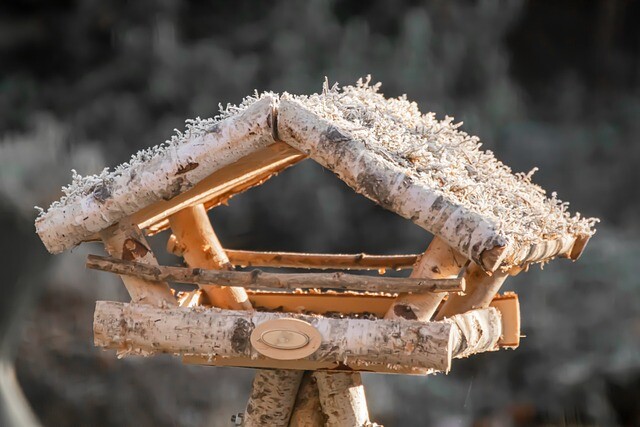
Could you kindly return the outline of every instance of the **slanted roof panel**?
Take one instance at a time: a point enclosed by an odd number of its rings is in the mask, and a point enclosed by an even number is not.
[[[132,157],[131,161],[111,171],[106,170],[100,175],[75,178],[72,184],[64,189],[66,195],[36,219],[36,230],[48,250],[52,253],[59,253],[74,246],[125,217],[133,214],[157,202],[170,199],[186,191],[205,178],[223,167],[232,163],[273,143],[271,118],[275,101],[273,96],[265,95],[261,98],[249,98],[239,107],[233,107],[228,116],[218,120],[214,119],[189,121],[186,132],[179,134],[165,144],[143,151]]]
[[[531,182],[531,175],[514,174],[489,151],[481,151],[479,139],[459,130],[451,117],[438,122],[433,113],[422,115],[416,105],[405,98],[387,99],[378,92],[378,87],[360,81],[358,85],[339,89],[326,87],[322,94],[307,96],[282,95],[280,103],[278,130],[281,138],[333,171],[355,190],[439,236],[487,270],[548,259],[558,255],[569,257],[577,240],[582,244],[594,233],[593,226],[596,220],[572,216],[567,211],[567,205],[554,196],[548,198],[544,190]]]

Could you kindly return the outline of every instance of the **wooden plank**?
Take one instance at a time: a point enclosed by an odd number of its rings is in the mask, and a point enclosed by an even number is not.
[[[206,209],[209,209],[223,203],[234,195],[261,184],[274,175],[304,159],[305,155],[285,143],[277,142],[250,154],[206,177],[192,188],[167,201],[163,200],[143,209],[132,216],[141,228],[148,228],[151,235],[170,227],[168,217],[188,206],[204,204]]]
[[[261,289],[281,289],[285,290],[306,289],[336,289],[348,291],[391,292],[457,292],[464,291],[464,280],[459,278],[451,279],[430,279],[364,276],[341,273],[269,273],[256,270],[248,272],[207,270],[198,268],[192,268],[161,266],[150,267],[142,264],[93,255],[89,255],[86,264],[88,268],[120,274],[143,278],[147,280],[167,281],[205,285],[214,285]]]
[[[403,255],[388,255],[354,254],[327,254],[280,252],[264,252],[226,249],[227,256],[233,265],[244,267],[274,267],[320,269],[374,270],[389,269],[398,270],[412,267],[420,256],[415,254]]]

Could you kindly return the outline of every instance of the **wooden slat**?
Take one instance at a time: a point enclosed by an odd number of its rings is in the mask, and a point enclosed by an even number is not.
[[[348,291],[389,292],[457,292],[464,291],[464,282],[462,278],[448,279],[430,279],[364,276],[341,273],[268,273],[257,270],[249,272],[209,270],[197,268],[171,267],[165,266],[148,266],[143,264],[89,254],[86,265],[89,268],[156,281],[167,281],[205,285],[234,286],[246,288],[295,290],[296,289],[336,289]]]
[[[225,202],[231,197],[263,182],[275,174],[304,159],[305,155],[285,143],[277,142],[253,153],[228,166],[217,171],[202,180],[191,189],[169,200],[156,203],[136,213],[131,217],[139,224],[140,228],[148,228],[151,234],[161,231],[169,227],[168,217],[186,207],[202,204],[208,209]]]
[[[391,269],[395,270],[411,268],[418,258],[418,254],[398,255],[374,255],[361,253],[357,254],[329,254],[307,253],[277,252],[267,252],[226,249],[227,256],[233,265],[245,267],[274,267],[320,269],[376,270],[385,269]]]

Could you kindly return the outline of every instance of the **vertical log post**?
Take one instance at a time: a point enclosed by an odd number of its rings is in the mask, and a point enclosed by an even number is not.
[[[466,258],[453,249],[439,237],[435,236],[424,253],[418,260],[414,267],[410,277],[415,278],[424,278],[437,279],[458,277],[461,270],[467,262]],[[418,294],[400,294],[392,304],[385,316],[386,319],[392,319],[403,318],[411,320],[429,321],[444,297],[446,293],[435,293],[430,292]]]
[[[322,408],[325,421],[327,427],[359,427],[371,425],[368,412],[364,390],[360,375],[349,373],[339,373],[317,372],[313,374],[316,381],[319,392],[320,402]]]
[[[111,257],[155,265],[159,265],[143,234],[136,224],[127,219],[123,219],[117,224],[104,230],[100,234],[107,252]],[[167,282],[154,282],[131,276],[121,276],[125,286],[133,302],[152,305],[157,307],[176,306],[177,302]]]
[[[472,263],[466,268],[464,276],[466,283],[465,295],[451,294],[437,313],[436,320],[441,320],[446,317],[450,317],[456,314],[460,314],[470,310],[488,307],[494,297],[508,276],[508,272],[495,271],[490,277],[479,265]]]
[[[312,371],[305,371],[298,391],[297,396],[291,417],[289,427],[325,427],[325,422],[320,402],[318,387]]]
[[[304,371],[294,370],[264,370],[257,370],[253,381],[251,394],[245,411],[243,427],[271,426],[284,427],[288,426],[298,390]]]
[[[275,370],[258,370],[253,382],[251,395],[244,414],[244,427],[268,425],[278,427],[284,427],[288,425],[303,371]],[[170,245],[179,246],[185,260],[189,266],[210,269],[233,269],[212,227],[203,204],[186,208],[170,217],[169,219],[174,237]],[[244,310],[253,310],[245,289],[232,287],[204,286],[203,290],[207,295],[212,305],[222,308]]]

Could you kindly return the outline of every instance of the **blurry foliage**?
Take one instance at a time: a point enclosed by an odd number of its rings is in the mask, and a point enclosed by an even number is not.
[[[455,116],[516,172],[541,167],[534,180],[572,203],[572,208],[605,220],[578,264],[559,261],[509,280],[522,301],[524,339],[519,350],[483,355],[455,363],[452,374],[425,378],[366,376],[372,418],[387,425],[519,425],[556,423],[640,425],[640,415],[631,398],[640,390],[640,283],[633,271],[640,252],[637,242],[640,170],[638,69],[640,32],[637,2],[463,1],[311,1],[236,2],[129,1],[8,1],[0,3],[0,215],[5,235],[0,254],[15,276],[44,292],[22,334],[18,374],[26,394],[44,425],[229,425],[228,416],[243,409],[252,371],[185,367],[172,358],[114,360],[113,355],[92,349],[91,321],[94,299],[127,299],[117,281],[83,270],[83,257],[99,247],[81,248],[59,257],[38,257],[37,268],[11,255],[15,241],[26,241],[30,252],[44,251],[32,230],[33,205],[48,205],[70,178],[71,167],[86,175],[126,160],[135,150],[162,142],[189,117],[214,115],[220,102],[237,102],[255,89],[306,93],[319,90],[324,77],[347,84],[370,72],[388,97],[406,93],[425,110]],[[223,242],[233,248],[391,252],[420,251],[427,245],[428,233],[356,196],[330,173],[308,161],[214,211],[212,218]],[[165,235],[152,241],[161,251]],[[19,292],[15,280],[5,286]]]

